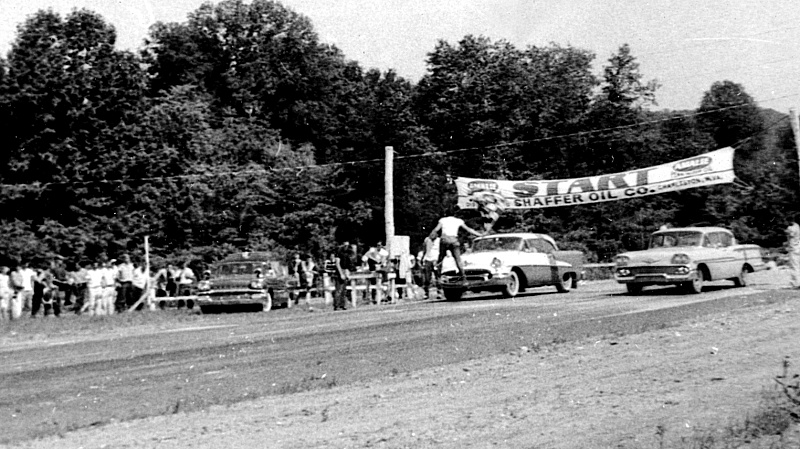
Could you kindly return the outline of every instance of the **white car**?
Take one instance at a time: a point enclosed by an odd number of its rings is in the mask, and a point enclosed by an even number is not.
[[[620,283],[625,284],[628,292],[632,294],[639,294],[645,286],[671,284],[684,287],[691,293],[701,293],[705,281],[732,280],[736,286],[746,286],[748,273],[763,269],[765,265],[761,255],[761,249],[758,245],[746,244],[738,244],[730,231],[720,227],[686,227],[665,229],[652,233],[648,250],[626,252],[616,256],[615,279]]]
[[[566,292],[576,287],[581,277],[584,257],[580,251],[559,251],[555,242],[549,235],[534,233],[504,233],[480,237],[474,240],[471,250],[462,255],[462,261],[464,265],[464,276],[458,273],[453,257],[443,260],[442,273],[439,283],[447,300],[459,300],[465,292],[496,291],[502,292],[504,297],[513,297],[530,287],[553,285],[560,292]]]

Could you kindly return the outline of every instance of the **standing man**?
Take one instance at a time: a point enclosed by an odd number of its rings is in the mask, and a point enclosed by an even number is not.
[[[786,228],[787,240],[786,245],[788,250],[789,264],[791,276],[791,284],[792,288],[800,288],[800,224],[793,222]]]
[[[23,270],[20,263],[16,265],[9,275],[9,280],[12,291],[12,296],[10,300],[10,317],[12,320],[19,319],[22,315],[24,299],[23,294]]]
[[[334,310],[346,310],[346,297],[347,291],[346,287],[348,282],[350,273],[356,270],[357,264],[357,254],[354,248],[355,245],[350,245],[349,241],[345,241],[343,245],[338,249],[335,258],[336,275],[334,277],[335,287]]]
[[[437,260],[436,274],[437,278],[441,276],[442,266],[442,262],[448,250],[452,253],[454,259],[457,266],[458,271],[461,275],[462,279],[466,279],[461,258],[460,244],[458,238],[459,229],[462,229],[476,236],[481,236],[481,233],[467,226],[463,220],[452,215],[441,218],[436,226],[428,236],[433,240],[441,230],[441,236],[439,254]]]
[[[10,312],[11,299],[13,292],[11,285],[11,281],[8,267],[4,266],[0,266],[0,321],[5,321],[11,319]]]
[[[425,299],[429,299],[429,292],[434,279],[438,282],[438,278],[433,278],[436,272],[436,264],[439,259],[441,240],[439,236],[434,236],[428,235],[423,242],[422,266],[423,274],[423,287],[425,291]]]
[[[188,296],[192,294],[192,287],[196,281],[196,277],[193,271],[189,266],[189,262],[184,261],[180,270],[180,273],[177,278],[178,286],[178,296]]]
[[[115,305],[116,312],[121,312],[127,309],[132,303],[132,285],[134,268],[135,268],[128,254],[123,254],[121,257],[121,261],[118,266],[116,272],[118,290]]]
[[[20,273],[22,285],[21,296],[23,310],[30,311],[33,305],[34,287],[34,279],[36,278],[37,274],[29,265],[27,261],[23,261],[18,269]]]

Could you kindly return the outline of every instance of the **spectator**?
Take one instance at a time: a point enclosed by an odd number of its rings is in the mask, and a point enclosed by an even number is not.
[[[303,261],[301,256],[299,253],[295,253],[290,264],[290,275],[294,276],[297,285],[302,287],[304,281],[303,270]]]
[[[357,249],[356,245],[352,245],[346,240],[338,251],[335,258],[336,274],[334,278],[335,285],[334,310],[346,310],[346,299],[347,291],[346,287],[349,280],[350,273],[355,272],[358,264],[357,260]]]
[[[454,259],[459,273],[464,280],[466,279],[461,258],[461,253],[460,244],[458,238],[458,232],[462,229],[476,236],[481,236],[481,233],[467,226],[463,220],[452,215],[441,218],[429,237],[434,240],[441,230],[441,240],[439,254],[437,261],[437,278],[441,276],[442,262],[448,250],[452,253]]]
[[[132,292],[133,273],[135,268],[128,254],[122,254],[120,262],[116,268],[115,277],[116,275],[117,294],[115,304],[115,311],[120,312],[126,310],[128,306],[132,305],[133,291]]]
[[[141,299],[145,292],[148,282],[148,275],[145,271],[145,267],[140,263],[136,263],[132,274],[131,291],[131,303],[127,305],[130,307]],[[139,304],[136,310],[141,310],[143,305]]]
[[[8,267],[4,266],[0,266],[0,321],[5,321],[11,319],[10,313],[11,297],[13,294],[13,290],[11,286],[11,281]]]
[[[434,277],[437,272],[436,265],[439,258],[439,253],[441,242],[440,236],[434,236],[428,235],[423,242],[422,266],[423,278],[423,286],[425,293],[425,299],[429,299],[430,289],[434,282],[434,280],[438,286],[438,277]]]
[[[300,274],[301,278],[300,284],[301,288],[305,289],[307,302],[311,297],[311,291],[314,286],[314,279],[316,271],[316,265],[312,256],[307,254],[301,262],[300,266],[301,270]]]
[[[193,271],[189,266],[188,262],[184,262],[180,270],[177,278],[178,286],[178,296],[188,296],[192,294],[192,290],[193,286],[196,281],[196,277]]]
[[[87,287],[87,292],[86,301],[79,313],[87,312],[90,316],[103,314],[104,279],[103,272],[99,263],[96,262],[89,265],[89,267],[86,271]]]
[[[30,311],[32,307],[34,288],[34,278],[36,277],[36,273],[29,265],[27,261],[23,261],[21,264],[20,273],[22,285],[21,297],[22,301],[22,306],[24,311]]]
[[[388,262],[388,251],[384,248],[383,243],[379,241],[376,246],[372,247],[363,255],[361,259],[373,276],[370,280],[370,284],[372,285],[372,302],[375,302],[377,293],[376,289],[378,285],[378,278],[379,270],[382,279],[386,274],[384,269]]]
[[[788,253],[790,273],[791,275],[790,282],[792,288],[800,288],[800,226],[795,222],[793,222],[786,228],[787,240],[786,244]]]
[[[100,306],[95,310],[99,310],[101,315],[113,315],[115,311],[115,303],[116,299],[119,295],[117,289],[117,270],[114,265],[117,261],[113,259],[103,263],[99,270],[101,278],[101,283],[103,291],[100,302]]]
[[[12,320],[18,319],[21,317],[23,309],[23,304],[25,300],[23,291],[24,285],[24,274],[23,269],[18,263],[11,272],[9,276],[10,280],[10,285],[12,290],[12,294],[10,306],[10,316]]]
[[[85,261],[78,261],[76,264],[76,269],[72,274],[72,284],[75,301],[73,310],[79,315],[83,312],[84,305],[87,301],[87,297],[89,293],[88,286],[89,279],[88,278],[88,272],[86,268],[87,264]]]
[[[49,316],[51,312],[56,316],[60,316],[60,299],[58,296],[58,290],[54,283],[53,275],[50,268],[43,264],[36,271],[36,275],[34,279],[34,291],[32,299],[31,316],[36,318],[40,308],[43,308],[43,316]]]

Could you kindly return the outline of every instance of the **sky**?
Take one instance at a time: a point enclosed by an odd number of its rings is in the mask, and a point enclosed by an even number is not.
[[[661,86],[657,92],[658,109],[695,109],[714,82],[728,80],[741,84],[760,106],[787,113],[790,108],[800,109],[800,5],[783,0],[390,0],[282,0],[282,4],[310,19],[321,40],[340,48],[347,59],[358,61],[363,68],[391,69],[414,83],[427,72],[426,58],[440,39],[455,44],[466,35],[483,35],[495,41],[506,40],[521,50],[529,46],[568,45],[591,51],[596,55],[595,70],[600,75],[603,66],[622,44],[629,43],[645,80],[656,79]],[[204,0],[0,0],[0,53],[5,56],[16,37],[16,27],[37,10],[50,8],[64,15],[77,8],[87,8],[98,13],[118,31],[118,48],[136,51],[154,22],[185,22],[188,13],[197,9]]]

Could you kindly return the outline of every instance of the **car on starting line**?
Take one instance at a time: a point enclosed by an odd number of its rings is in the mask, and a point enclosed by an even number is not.
[[[514,297],[527,288],[543,286],[555,286],[558,292],[566,293],[577,286],[583,275],[584,254],[579,251],[560,251],[555,241],[550,235],[535,233],[500,233],[475,238],[471,250],[462,255],[464,270],[463,276],[458,271],[453,258],[449,257],[444,260],[439,285],[448,301],[457,301],[467,292],[500,292],[506,298]]]

